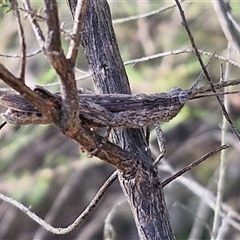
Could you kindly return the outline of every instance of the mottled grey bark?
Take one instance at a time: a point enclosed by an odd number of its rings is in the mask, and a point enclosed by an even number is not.
[[[131,207],[138,230],[140,239],[174,239],[174,236],[167,211],[160,181],[157,170],[153,165],[153,161],[142,130],[136,129],[120,129],[114,128],[113,141],[124,149],[135,153],[137,162],[133,163],[137,166],[132,171],[129,178],[126,178],[124,173],[119,172],[119,179],[123,190],[126,194]],[[89,0],[87,10],[82,37],[82,43],[85,49],[86,56],[93,74],[95,88],[97,93],[117,93],[130,94],[131,92],[128,80],[119,51],[111,21],[111,17],[109,7],[106,0]],[[69,1],[70,4],[76,1]]]

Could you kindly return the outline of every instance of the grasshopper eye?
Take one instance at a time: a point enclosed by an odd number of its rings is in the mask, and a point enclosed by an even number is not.
[[[178,99],[179,97],[179,101],[181,104],[185,104],[188,99],[188,95],[187,91],[181,91],[179,94]]]

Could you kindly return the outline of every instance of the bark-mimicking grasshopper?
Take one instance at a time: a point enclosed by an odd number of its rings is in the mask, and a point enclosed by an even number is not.
[[[173,88],[168,92],[148,95],[144,94],[131,95],[123,94],[83,94],[79,93],[80,118],[84,124],[95,127],[101,127],[105,126],[110,127],[139,128],[159,122],[167,122],[177,115],[188,99],[189,91],[178,88]],[[0,104],[8,108],[6,112],[1,115],[8,122],[15,125],[38,124],[50,124],[51,120],[41,113],[24,98],[23,96],[15,94],[7,94],[0,97]],[[53,94],[42,88],[36,88],[34,91],[53,104],[51,106],[61,109],[61,96],[58,94]]]

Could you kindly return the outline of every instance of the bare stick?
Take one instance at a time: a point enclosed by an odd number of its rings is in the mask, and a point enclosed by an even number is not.
[[[229,86],[239,85],[240,83],[240,79],[235,79],[237,80],[222,81],[214,84],[214,88],[217,89],[219,89]],[[195,95],[202,93],[213,91],[211,90],[211,86],[202,86],[204,87],[200,87],[196,89],[192,90],[191,94],[192,95],[188,98],[191,99],[193,95],[195,99]],[[217,94],[222,94],[218,92]],[[217,93],[212,93],[215,94]]]
[[[177,4],[173,4],[171,5],[170,5],[166,7],[157,9],[147,13],[139,14],[134,16],[133,14],[133,16],[125,17],[114,20],[113,19],[113,24],[120,24],[122,23],[131,21],[140,19],[145,18],[152,16],[156,14],[159,14],[171,9],[175,7],[176,5]],[[187,1],[185,0],[181,0],[181,2]]]
[[[79,46],[81,40],[81,36],[83,28],[84,22],[87,6],[87,0],[81,0],[77,1],[77,4],[74,16],[74,23],[72,33],[72,38],[70,42],[70,45],[68,50],[67,57],[74,66],[77,57]]]
[[[190,88],[190,90],[194,90],[195,89],[198,87],[199,83],[203,77],[204,75],[203,69],[197,78],[194,83]],[[207,68],[210,64],[214,57],[215,53],[213,53],[206,65],[205,68]]]
[[[0,53],[0,57],[9,58],[21,58],[23,57],[17,54],[6,54]],[[41,52],[41,50],[36,50],[36,51],[26,54],[26,58],[32,57],[35,56]]]
[[[30,21],[33,30],[40,46],[43,51],[45,50],[44,44],[45,42],[45,38],[39,24],[38,23],[36,18],[35,17],[35,13],[33,9],[32,8],[31,4],[29,0],[23,0],[24,6],[26,9],[28,13],[27,16]]]
[[[229,147],[229,146],[225,144],[226,145],[221,146],[218,148],[207,154],[203,156],[197,160],[193,162],[179,171],[175,174],[169,178],[162,182],[162,187],[164,187],[171,182],[182,175],[186,172],[197,166],[202,162],[206,160],[210,157],[214,155],[220,151]]]
[[[154,54],[149,56],[147,56],[140,58],[135,59],[126,61],[124,63],[125,66],[129,65],[133,65],[138,63],[148,61],[153,59],[166,57],[168,56],[184,54],[191,53],[195,53],[194,49],[181,49],[177,50],[174,50],[166,52]],[[240,67],[240,66],[239,62],[234,61],[226,58],[217,54],[215,54],[214,57],[215,58],[225,62],[228,62],[235,66]],[[214,54],[211,52],[206,52],[208,51],[198,49],[199,53],[203,55],[210,56],[210,57]]]
[[[206,97],[219,96],[221,96],[233,94],[239,94],[240,92],[240,90],[236,90],[238,91],[220,92],[214,93],[204,94],[194,95],[189,97],[189,100],[192,100]]]
[[[42,219],[32,212],[25,206],[21,203],[11,198],[4,195],[4,194],[0,193],[0,199],[14,206],[19,209],[26,214],[33,220],[50,232],[51,232],[55,234],[65,234],[70,232],[76,228],[86,217],[92,211],[93,211],[107,190],[116,179],[117,177],[117,171],[115,171],[106,181],[103,185],[99,190],[93,199],[86,208],[81,214],[72,224],[65,228],[54,227],[47,223]]]
[[[227,5],[228,3],[224,1],[213,1],[213,4],[218,18],[223,31],[228,41],[238,52],[239,54],[240,50],[240,43],[239,30],[239,26],[235,24],[235,22],[232,16],[230,7]]]
[[[22,24],[20,17],[19,8],[18,10],[18,5],[17,1],[13,0],[10,0],[11,5],[14,11],[18,24],[18,33],[21,44],[22,60],[21,65],[20,76],[20,80],[23,81],[25,80],[26,61],[26,43],[25,36]]]
[[[215,207],[213,223],[211,239],[218,239],[216,238],[219,232],[220,223],[221,219],[220,213],[221,205],[223,200],[223,196],[225,180],[225,171],[227,164],[227,160],[226,151],[222,151],[221,154],[221,158],[220,162],[218,182],[217,186],[216,207]],[[226,144],[227,125],[227,121],[223,116],[222,120],[221,133],[221,144]],[[221,81],[225,81],[229,76],[230,70],[230,66],[231,65],[227,64],[226,65],[225,77],[223,73],[222,68],[221,69]],[[229,101],[226,95],[224,95],[224,103],[227,108],[229,107]],[[231,48],[230,44],[228,44],[228,56],[230,56]]]

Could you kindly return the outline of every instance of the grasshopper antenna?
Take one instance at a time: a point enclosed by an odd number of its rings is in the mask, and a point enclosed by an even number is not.
[[[202,70],[197,78],[193,84],[190,88],[189,90],[191,91],[195,90],[198,86],[204,75],[205,75],[203,70]],[[205,69],[209,66],[213,59],[214,58],[215,52],[214,52],[209,60],[205,66]]]

